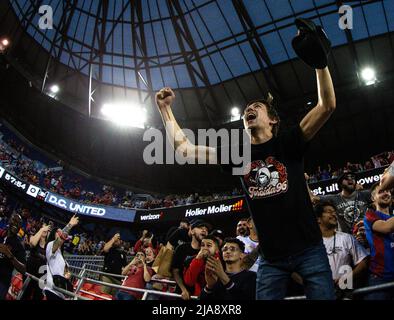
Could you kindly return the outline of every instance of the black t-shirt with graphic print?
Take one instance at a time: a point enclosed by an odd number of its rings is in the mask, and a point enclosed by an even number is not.
[[[290,256],[301,252],[321,242],[322,236],[315,217],[304,177],[304,163],[303,158],[307,145],[300,127],[297,126],[271,139],[265,143],[251,146],[251,161],[249,173],[240,177],[252,217],[255,223],[259,239],[261,254],[268,260],[273,260]],[[229,147],[222,147],[217,150],[219,164],[221,151],[228,152],[220,149]],[[223,164],[223,169],[228,170],[230,166]]]

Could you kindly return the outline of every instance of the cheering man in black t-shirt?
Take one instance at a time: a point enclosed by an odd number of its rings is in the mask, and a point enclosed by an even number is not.
[[[316,69],[318,96],[318,103],[302,120],[299,124],[282,134],[278,134],[279,118],[273,104],[273,99],[270,94],[267,99],[250,102],[243,112],[243,123],[250,137],[251,147],[251,163],[241,180],[261,244],[260,249],[261,257],[257,274],[256,299],[283,299],[286,293],[287,285],[291,273],[296,272],[303,278],[305,292],[308,299],[335,299],[331,272],[321,235],[309,196],[304,176],[303,156],[309,142],[329,118],[337,106],[332,80],[327,65],[326,56],[319,55],[321,42],[328,43],[321,32],[317,34],[311,23],[303,21],[299,22],[303,30],[297,37],[299,46],[296,51],[304,61]],[[221,149],[204,146],[195,146],[187,138],[176,121],[171,109],[176,94],[169,88],[165,88],[156,94],[156,102],[164,122],[169,138],[178,154],[202,163],[208,159],[209,163],[222,163],[223,145]]]
[[[171,267],[174,278],[178,286],[181,291],[182,299],[189,300],[192,292],[193,292],[193,288],[187,287],[183,280],[183,273],[185,266],[186,261],[191,261],[191,259],[186,259],[189,257],[194,257],[199,253],[202,239],[204,239],[208,234],[211,226],[203,220],[195,219],[190,225],[191,234],[192,238],[191,242],[183,243],[177,246],[174,253]]]

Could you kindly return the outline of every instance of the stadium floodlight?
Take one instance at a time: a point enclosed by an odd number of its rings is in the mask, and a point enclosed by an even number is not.
[[[133,127],[144,128],[146,120],[146,109],[142,108],[138,105],[130,103],[107,103],[102,106],[101,112],[104,116],[115,123],[121,126]]]
[[[235,107],[234,106],[231,110],[231,115],[234,117],[236,117],[240,115],[240,111],[239,108]]]
[[[367,84],[365,85],[370,85],[375,83],[376,81],[376,74],[374,69],[369,67],[365,67],[361,72],[361,76],[364,81]]]
[[[55,84],[51,86],[50,89],[51,93],[55,94],[59,92],[60,89],[58,85]]]
[[[233,107],[231,110],[231,121],[236,121],[240,120],[240,109],[237,107]]]
[[[1,54],[5,52],[10,43],[8,39],[6,38],[4,38],[0,40],[0,52]]]

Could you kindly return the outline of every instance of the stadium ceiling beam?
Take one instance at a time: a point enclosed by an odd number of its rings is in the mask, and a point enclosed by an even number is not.
[[[106,43],[104,40],[106,32],[107,22],[107,18],[109,5],[109,1],[107,0],[103,0],[99,2],[102,4],[101,13],[101,21],[97,23],[101,24],[100,25],[100,30],[97,30],[96,36],[98,37],[98,44],[99,50],[98,48],[99,60],[99,78],[100,82],[102,82],[103,76],[103,58],[104,54],[106,51]],[[92,52],[95,52],[94,48],[94,44],[92,48],[91,47]],[[94,63],[91,59],[90,64]],[[99,20],[98,17],[97,20]]]
[[[19,29],[24,30],[27,34],[27,29],[30,24],[31,26],[31,23],[35,15],[38,11],[39,6],[41,6],[43,2],[43,0],[39,0],[35,1],[30,1],[30,4],[28,9],[23,13],[23,10],[20,5],[17,1],[14,2],[17,7],[18,7],[19,11],[22,15],[21,19],[19,24],[17,23],[12,33],[11,39],[12,37],[13,41],[14,42],[20,42],[16,38]],[[10,9],[6,12],[12,11],[12,6],[11,1],[9,1],[8,5]],[[16,47],[12,47],[12,49],[10,50],[12,50]],[[16,21],[18,20],[17,18]],[[29,40],[32,41],[34,40]],[[26,53],[27,55],[27,50]]]
[[[388,30],[387,34],[388,38],[388,40],[390,43],[391,52],[392,56],[392,60],[394,61],[394,51],[393,38],[391,32],[389,32],[390,29],[388,19],[386,10],[387,10],[385,6],[385,2],[382,2],[384,16],[387,30]]]
[[[97,58],[99,58],[106,52],[95,49],[96,38],[99,43],[99,47],[105,48],[113,33],[116,27],[122,20],[121,18],[129,6],[131,1],[126,1],[126,3],[116,20],[116,22],[112,24],[110,31],[109,30],[105,38],[106,31],[101,33],[101,37],[97,32],[97,31],[101,25],[100,30],[102,31],[103,26],[106,28],[108,20],[108,7],[110,2],[107,0],[99,0],[98,3],[98,7],[95,22],[94,32],[92,40],[92,44],[89,48],[91,53],[89,61],[86,61],[81,67],[76,69],[79,73],[87,66],[93,62]],[[82,46],[86,46],[86,43],[81,42],[76,39],[72,39],[74,41]],[[84,12],[84,11],[79,9],[80,11]],[[100,9],[103,8],[103,11]],[[106,5],[106,9],[104,8]]]
[[[346,28],[344,31],[348,43],[348,47],[351,55],[356,74],[358,75],[359,82],[360,84],[360,75],[359,77],[360,65],[359,60],[357,52],[352,35],[349,29]],[[336,4],[338,8],[342,6],[344,4],[342,0],[336,0]]]
[[[89,76],[88,99],[88,115],[90,118],[92,111],[92,101],[94,102],[93,96],[94,92],[95,94],[96,88],[93,89],[93,63],[94,59],[93,56],[95,53],[95,45],[96,41],[100,42],[100,38],[99,34],[100,32],[99,27],[100,21],[98,17],[105,14],[101,12],[106,10],[103,9],[103,3],[104,1],[99,1],[99,4],[98,4],[95,23],[93,31],[92,42],[90,49],[90,55],[89,59],[83,67],[76,71],[80,72],[85,66],[89,65],[89,71],[88,78]],[[108,9],[108,4],[107,0],[105,0],[106,3],[107,1],[107,7]],[[63,78],[66,78],[70,75],[67,75]],[[100,47],[99,45],[99,49],[100,51]]]
[[[34,17],[37,13],[38,12],[38,8],[42,5],[43,1],[44,0],[30,0],[30,3],[28,8],[22,16],[21,23],[22,27],[24,27],[27,31],[27,28],[31,23]],[[20,12],[24,12],[17,1],[15,1],[15,3],[18,7],[20,10]]]
[[[291,59],[282,36],[280,34],[277,21],[275,21],[272,13],[266,1],[264,0],[264,4],[266,8],[270,18],[273,22],[273,24],[275,28],[275,30],[278,34],[279,39],[286,53],[287,57],[290,62],[290,67],[296,79],[296,83],[297,83],[301,93],[305,95],[305,90],[303,86],[303,84],[294,65],[294,59]],[[292,9],[293,16],[291,17],[294,18],[295,17],[295,13],[292,6],[290,5]],[[293,26],[295,22],[293,22],[289,25]]]
[[[143,17],[142,4],[142,0],[131,0],[131,12],[132,22],[131,26],[132,30],[132,41],[134,57],[135,69],[135,75],[138,91],[140,103],[145,104],[148,98],[151,98],[153,104],[154,102],[154,94],[150,70],[148,54],[147,45],[145,34],[144,21]],[[140,63],[139,63],[136,55],[137,51],[137,48],[139,48],[142,58]],[[141,65],[145,70],[146,80],[143,76],[141,72]],[[141,82],[144,84],[147,89],[146,91],[142,91]],[[142,92],[147,92],[146,97],[142,98]]]
[[[190,78],[199,103],[210,125],[213,126],[213,120],[210,115],[209,111],[214,112],[210,106],[204,102],[204,99],[201,92],[198,87],[196,76],[200,78],[209,94],[209,95],[216,107],[219,107],[219,102],[214,94],[210,84],[209,79],[194,41],[183,13],[182,9],[178,0],[166,0],[167,6],[169,10],[173,27],[175,31],[177,40],[183,56],[186,67],[189,73]],[[185,42],[191,48],[192,55],[189,57],[185,46]],[[191,59],[196,62],[197,66],[192,66]]]
[[[266,81],[269,86],[268,90],[272,90],[280,96],[280,91],[277,78],[276,77],[272,70],[272,63],[256,29],[256,27],[253,22],[242,0],[232,0],[233,5],[238,16],[245,33],[246,33],[248,41],[252,48],[255,56]],[[265,65],[268,67],[266,69]]]
[[[60,37],[59,39],[59,34],[64,25],[66,18],[66,17],[68,11],[68,7],[63,6],[63,10],[62,15],[60,19],[59,24],[55,29],[55,34],[52,41],[51,40],[51,45],[48,54],[48,58],[42,83],[41,91],[43,92],[45,88],[46,82],[47,79],[49,74],[52,58],[52,53],[56,47],[60,39],[63,39]],[[59,51],[61,51],[61,49],[59,46]],[[55,68],[58,67],[56,63]]]
[[[361,9],[364,22],[366,27],[368,38],[368,43],[371,50],[372,56],[373,64],[376,65],[376,57],[374,48],[372,44],[372,41],[370,33],[370,28],[369,28],[365,13],[363,4],[362,6],[361,4]],[[382,2],[383,4],[383,1]]]
[[[60,61],[61,55],[64,49],[64,48],[66,44],[68,48],[71,53],[71,49],[69,46],[68,42],[69,38],[68,36],[68,32],[72,19],[74,15],[77,4],[77,0],[73,0],[75,1],[69,1],[63,2],[63,13],[61,21],[58,27],[59,30],[60,28],[60,34],[59,39],[54,39],[55,43],[61,40],[57,56],[57,60]],[[74,58],[72,54],[70,54],[71,59],[74,65],[74,68],[77,68]]]

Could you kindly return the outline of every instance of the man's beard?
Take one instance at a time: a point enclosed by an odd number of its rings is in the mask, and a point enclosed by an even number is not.
[[[356,188],[355,189],[355,185],[350,186],[346,185],[343,185],[342,188],[343,189],[350,193],[353,193],[354,192]]]
[[[390,201],[386,203],[384,202],[378,202],[378,204],[380,208],[385,208],[383,209],[390,207],[391,203],[391,199]]]

